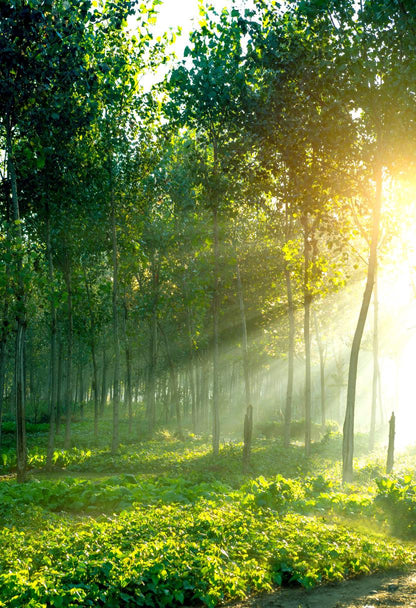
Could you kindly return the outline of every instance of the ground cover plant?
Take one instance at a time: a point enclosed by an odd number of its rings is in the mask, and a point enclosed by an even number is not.
[[[314,445],[310,459],[306,459],[301,445],[285,449],[279,440],[257,439],[253,445],[251,471],[242,472],[242,443],[229,441],[222,446],[219,459],[213,459],[207,439],[190,435],[183,442],[166,432],[150,442],[128,443],[115,455],[99,446],[66,451],[58,445],[52,471],[45,468],[46,435],[32,454],[30,479],[24,484],[15,483],[11,462],[3,464],[0,486],[0,542],[3,549],[0,559],[0,605],[7,607],[136,606],[176,606],[201,603],[210,606],[282,585],[300,585],[307,587],[394,567],[412,566],[416,553],[411,540],[403,544],[402,536],[411,537],[413,478],[385,478],[380,458],[375,454],[358,462],[357,485],[340,485],[340,460],[333,457],[339,446],[339,436],[333,433]],[[401,529],[390,526],[401,507],[408,511]],[[402,471],[412,466],[413,456],[408,454],[397,467]],[[82,436],[88,438],[88,426],[92,431],[92,421],[83,421]]]

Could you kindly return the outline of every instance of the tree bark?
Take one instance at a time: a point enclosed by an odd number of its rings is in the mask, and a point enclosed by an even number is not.
[[[386,473],[389,474],[392,472],[394,463],[394,452],[395,430],[395,416],[393,411],[389,424],[389,438],[388,449],[386,469]]]
[[[6,367],[6,352],[7,338],[9,331],[9,321],[8,317],[9,313],[9,299],[6,291],[3,304],[3,312],[0,331],[0,449],[2,445],[2,425],[4,402],[4,391]],[[6,266],[6,274],[7,282],[5,287],[8,288],[9,265]]]
[[[288,342],[288,371],[286,393],[286,399],[284,421],[284,446],[286,447],[290,446],[293,392],[294,364],[295,334],[295,329],[294,306],[293,295],[290,272],[287,263],[285,263],[284,270],[286,285],[288,308],[289,331]]]
[[[24,353],[26,322],[25,293],[23,278],[23,238],[20,220],[20,214],[18,193],[12,141],[12,129],[10,117],[6,117],[6,141],[8,174],[11,182],[13,217],[17,242],[16,255],[17,286],[15,290],[17,327],[16,332],[15,363],[15,401],[16,423],[16,446],[17,468],[17,482],[25,482],[27,465],[26,428],[25,423],[25,368]]]
[[[251,452],[252,437],[253,427],[253,407],[250,405],[248,405],[245,416],[244,425],[244,436],[243,459],[243,468],[245,472],[247,472],[250,460]]]
[[[148,380],[146,390],[146,409],[148,429],[150,435],[154,433],[156,422],[156,411],[155,394],[156,386],[155,382],[157,359],[158,323],[157,315],[158,301],[159,277],[159,265],[157,259],[156,251],[153,256],[152,265],[152,298],[153,302],[152,313],[150,321],[149,359],[148,376]]]
[[[6,340],[3,334],[0,339],[0,449],[2,445],[2,427],[3,409],[5,376],[6,358]]]
[[[62,336],[59,334],[57,334],[58,340],[58,359],[57,382],[57,392],[56,415],[56,433],[60,432],[59,431],[61,420],[61,408],[62,398],[63,376],[63,347]]]
[[[319,327],[317,316],[314,309],[313,315],[315,330],[316,337],[318,346],[319,357],[320,363],[320,385],[321,407],[321,425],[324,429],[326,422],[326,397],[325,374],[325,351],[324,346],[322,343]]]
[[[213,426],[212,439],[213,453],[216,457],[219,453],[220,435],[219,404],[219,237],[218,214],[217,206],[213,207],[213,224],[214,266],[214,279],[213,302],[213,383],[212,406],[212,412]]]
[[[130,436],[132,433],[133,422],[132,399],[131,365],[130,341],[128,331],[128,309],[125,291],[124,294],[123,304],[124,308],[124,334],[125,354],[126,366],[125,389],[125,405],[127,406],[128,416],[128,430]]]
[[[188,333],[189,355],[189,375],[191,395],[191,407],[192,427],[192,431],[196,433],[197,417],[197,403],[196,405],[197,397],[195,383],[195,363],[194,348],[192,332],[191,316],[191,312],[189,306],[187,306],[187,325]]]
[[[240,271],[238,260],[236,265],[237,287],[239,303],[241,323],[242,337],[243,370],[244,374],[245,395],[246,409],[250,406],[252,401],[251,397],[250,374],[249,363],[247,330],[245,308],[243,290]]]
[[[113,454],[117,452],[119,445],[119,398],[120,352],[118,322],[118,312],[117,308],[118,300],[118,249],[116,223],[115,206],[114,195],[112,192],[111,226],[112,240],[113,283],[112,288],[113,347],[114,349],[114,368],[113,399],[113,421],[112,452]]]
[[[56,420],[57,416],[57,370],[56,351],[57,319],[55,303],[55,295],[53,286],[54,282],[54,270],[52,253],[50,215],[48,209],[47,226],[47,247],[48,271],[51,293],[50,312],[51,316],[50,325],[50,392],[49,407],[50,417],[47,452],[46,465],[49,470],[52,465],[53,454],[55,446]]]
[[[312,299],[309,288],[309,268],[311,259],[309,226],[307,216],[303,218],[304,234],[304,286],[304,335],[305,357],[305,452],[306,456],[310,456],[311,438],[311,353],[310,330],[310,311]]]
[[[107,398],[107,389],[108,391],[107,382],[107,372],[108,362],[106,354],[106,349],[105,344],[103,344],[102,353],[102,375],[101,390],[100,411],[100,415],[103,415]]]
[[[73,337],[73,325],[72,302],[72,290],[71,267],[71,261],[69,257],[69,253],[67,253],[64,272],[67,291],[67,351],[66,374],[66,395],[65,399],[66,405],[65,410],[66,414],[65,425],[65,432],[64,447],[68,450],[71,446],[71,429],[72,407],[72,359]]]
[[[373,296],[374,316],[373,339],[373,367],[372,390],[371,415],[369,439],[369,450],[373,451],[375,444],[376,412],[377,408],[377,396],[379,375],[378,358],[378,292],[377,269],[376,265],[374,277],[374,292]]]
[[[351,349],[348,380],[346,412],[343,429],[343,447],[342,451],[343,463],[343,482],[348,483],[352,481],[353,477],[354,430],[355,407],[358,361],[361,342],[367,316],[373,288],[377,263],[377,252],[382,200],[382,166],[380,158],[376,159],[375,171],[376,193],[373,215],[369,262],[368,266],[367,279],[361,307]]]
[[[80,392],[80,411],[81,419],[84,419],[84,413],[85,393],[84,376],[83,369],[83,365],[81,361],[79,369]]]

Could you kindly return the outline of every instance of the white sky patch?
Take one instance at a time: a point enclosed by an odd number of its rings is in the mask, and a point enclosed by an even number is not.
[[[175,30],[180,26],[182,29],[182,36],[176,42],[175,50],[178,57],[182,56],[185,47],[189,37],[189,33],[198,25],[199,17],[198,0],[164,0],[163,4],[158,6],[158,21],[154,31],[158,35],[172,28]],[[252,5],[252,3],[241,0],[233,2],[233,0],[210,0],[209,5],[213,6],[214,10],[218,13],[224,8],[230,9],[234,5],[238,8],[243,8]]]
[[[164,0],[163,4],[157,6],[157,24],[151,29],[155,38],[161,36],[166,32],[171,31],[175,33],[181,28],[181,34],[177,36],[173,45],[168,48],[169,53],[173,52],[180,61],[183,57],[184,51],[189,41],[189,36],[192,31],[198,27],[198,23],[200,19],[198,0]],[[204,6],[209,5],[219,14],[226,7],[229,11],[234,6],[241,10],[248,8],[253,8],[253,0],[212,0],[208,2],[204,2]],[[148,73],[142,76],[141,83],[145,90],[149,90],[154,83],[162,81],[168,72],[171,66],[166,65],[159,68],[156,74]],[[135,18],[131,17],[128,21],[131,33],[135,34]]]

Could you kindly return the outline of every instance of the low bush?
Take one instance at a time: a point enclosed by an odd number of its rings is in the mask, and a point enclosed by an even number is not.
[[[378,491],[376,501],[385,512],[393,534],[406,538],[416,538],[416,483],[412,475],[408,475],[401,478],[394,479],[386,477],[376,480]]]

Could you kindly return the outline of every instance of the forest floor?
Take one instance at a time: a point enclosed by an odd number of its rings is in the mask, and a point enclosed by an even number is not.
[[[227,604],[231,608],[374,608],[386,606],[393,608],[403,607],[410,608],[416,605],[416,571],[410,572],[396,571],[388,573],[381,573],[348,580],[338,584],[327,585],[309,590],[301,588],[279,590],[270,594],[257,596],[244,602]]]
[[[333,433],[313,443],[311,457],[305,458],[303,446],[294,441],[288,449],[279,438],[257,438],[253,445],[250,472],[242,472],[242,443],[224,442],[218,456],[213,457],[209,438],[191,435],[181,442],[166,429],[150,441],[130,441],[127,424],[121,425],[123,442],[115,455],[109,449],[112,419],[108,415],[98,438],[94,438],[92,418],[73,424],[73,449],[64,450],[63,428],[58,436],[52,471],[46,471],[47,431],[34,425],[28,436],[29,477],[26,484],[16,484],[13,427],[6,427],[0,459],[0,607],[13,608],[51,606],[58,608],[93,605],[224,606],[231,608],[335,608],[416,607],[416,446],[396,458],[394,477],[384,476],[384,451],[368,454],[368,437],[356,436],[355,484],[341,486],[341,434]],[[321,581],[342,581],[346,581],[323,585]]]

